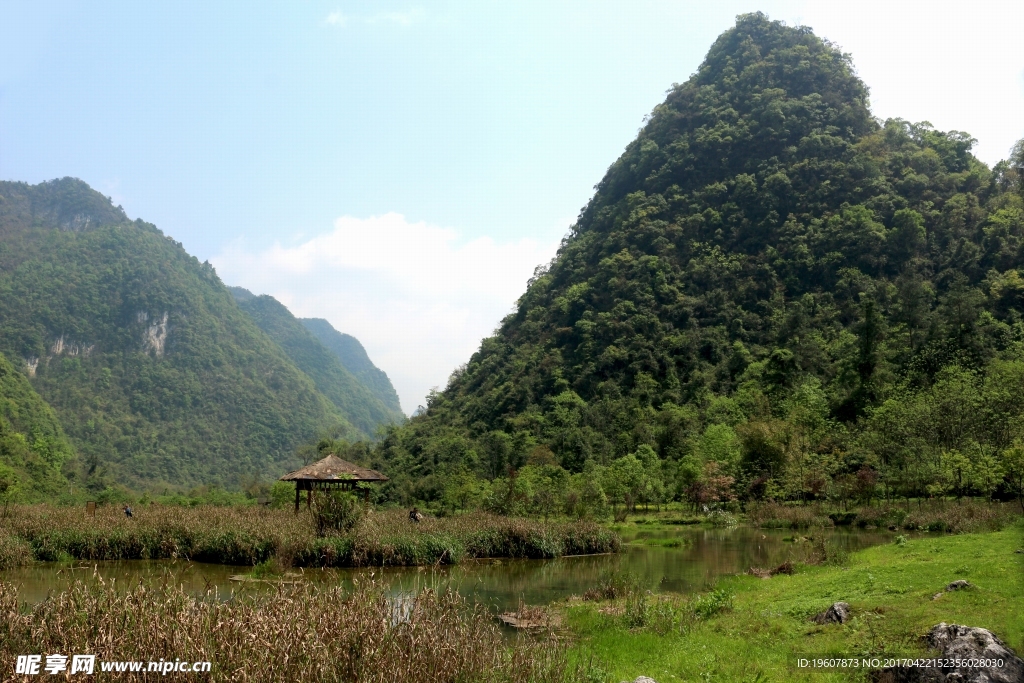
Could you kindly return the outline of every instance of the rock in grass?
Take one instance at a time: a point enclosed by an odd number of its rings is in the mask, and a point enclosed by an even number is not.
[[[996,636],[986,629],[945,623],[934,626],[925,639],[929,646],[939,651],[943,659],[978,660],[1002,660],[1003,667],[916,668],[908,667],[893,667],[871,672],[870,679],[876,683],[1017,683],[1024,681],[1024,662]]]
[[[649,677],[641,675],[636,678],[632,683],[656,683],[656,681]],[[626,680],[620,683],[628,683]]]
[[[826,610],[813,617],[811,620],[818,624],[826,624],[835,623],[844,624],[849,618],[850,608],[847,602],[836,602]]]
[[[791,561],[786,561],[770,571],[772,576],[780,574],[791,575],[794,573],[793,565]]]
[[[794,572],[792,563],[788,561],[772,569],[767,569],[756,567],[752,567],[748,569],[747,574],[755,576],[759,578],[766,579],[779,574],[792,575]]]
[[[947,585],[945,590],[948,592],[953,591],[974,587],[966,580],[956,580]]]

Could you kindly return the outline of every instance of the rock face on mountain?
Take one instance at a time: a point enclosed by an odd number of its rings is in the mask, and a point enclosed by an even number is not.
[[[352,425],[356,427],[365,439],[373,439],[378,426],[400,424],[405,416],[385,404],[374,391],[362,381],[363,377],[377,378],[374,373],[384,374],[372,365],[363,350],[362,355],[369,367],[360,367],[362,376],[358,377],[343,364],[341,359],[309,330],[303,321],[296,319],[284,305],[268,295],[255,296],[243,288],[232,287],[231,291],[242,310],[249,314],[261,329],[282,348],[295,365],[313,380],[318,390],[333,402]],[[344,336],[362,351],[362,346],[352,337],[334,332],[338,336]]]
[[[120,482],[136,488],[220,483],[233,486],[243,477],[285,471],[296,446],[328,428],[354,438],[359,435],[342,413],[237,304],[209,264],[201,263],[155,227],[140,220],[129,222],[123,212],[79,180],[66,179],[34,186],[0,182],[0,350],[54,410],[80,457],[80,474],[91,487]]]
[[[337,357],[344,367],[370,389],[379,400],[393,413],[402,414],[399,397],[386,373],[374,365],[361,343],[353,336],[339,332],[326,319],[314,318],[305,318],[299,320],[315,337]]]
[[[537,271],[513,312],[428,403],[428,411],[385,441],[380,458],[424,475],[468,468],[491,477],[549,453],[571,473],[634,454],[640,461],[653,455],[680,467],[644,467],[674,495],[752,496],[815,497],[832,478],[877,477],[877,468],[891,465],[899,473],[924,449],[1005,448],[1006,432],[980,424],[948,438],[928,404],[898,420],[907,433],[893,442],[894,411],[919,403],[896,401],[888,413],[875,410],[888,399],[969,377],[978,385],[1020,372],[1016,348],[1024,302],[1024,220],[1017,172],[1005,164],[991,170],[971,155],[971,136],[895,119],[881,123],[870,115],[867,88],[856,76],[849,58],[805,28],[793,28],[752,13],[718,38],[694,76],[671,91],[604,176],[550,265]],[[1024,409],[1018,402],[997,421],[1009,426]]]

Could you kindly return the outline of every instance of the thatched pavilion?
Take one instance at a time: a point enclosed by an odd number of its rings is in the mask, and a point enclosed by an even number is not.
[[[280,481],[292,481],[296,482],[295,511],[299,509],[300,491],[307,491],[307,508],[311,503],[313,491],[319,489],[342,489],[355,490],[360,483],[375,483],[387,481],[388,477],[372,469],[364,468],[339,458],[335,454],[331,454],[321,460],[280,477]]]

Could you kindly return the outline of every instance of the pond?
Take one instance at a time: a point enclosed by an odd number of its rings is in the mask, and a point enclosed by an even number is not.
[[[323,585],[351,585],[353,580],[367,580],[369,573],[396,592],[412,592],[425,587],[452,587],[464,595],[502,611],[516,608],[520,601],[529,604],[544,604],[583,592],[597,585],[603,574],[611,572],[630,572],[656,591],[686,593],[704,590],[720,576],[741,573],[753,566],[772,568],[786,561],[805,559],[813,544],[801,537],[823,538],[851,552],[893,540],[893,534],[880,530],[863,531],[846,528],[802,531],[759,529],[741,526],[730,528],[689,527],[642,529],[621,532],[625,544],[619,554],[570,557],[548,560],[497,560],[469,561],[456,566],[303,570],[303,579]],[[267,584],[245,584],[231,581],[229,577],[247,571],[244,567],[166,560],[81,563],[73,567],[48,562],[0,573],[0,579],[18,586],[21,599],[32,603],[44,600],[48,593],[62,590],[75,579],[111,581],[130,586],[142,580],[173,583],[199,595],[214,587],[223,596],[243,590],[262,590]]]

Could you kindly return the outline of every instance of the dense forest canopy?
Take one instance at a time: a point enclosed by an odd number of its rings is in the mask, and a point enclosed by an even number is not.
[[[673,498],[701,502],[764,498],[806,499],[882,495],[975,495],[1010,491],[1024,431],[1024,183],[1024,144],[992,170],[972,156],[972,136],[900,120],[876,121],[849,57],[811,33],[751,13],[718,38],[695,75],[671,91],[605,176],[551,263],[537,271],[514,311],[429,402],[427,413],[392,431],[374,452],[374,462],[395,477],[389,495],[459,505],[486,499],[544,507],[555,496],[564,506]]]

